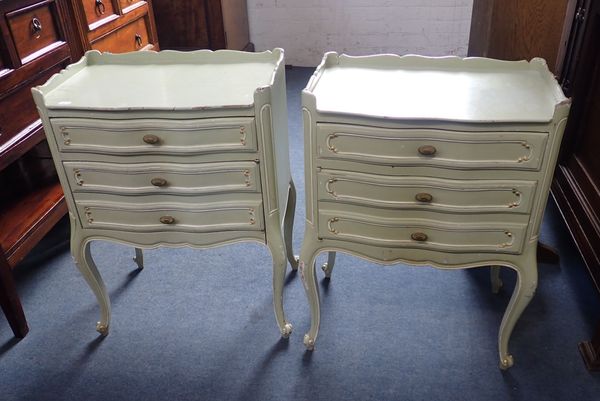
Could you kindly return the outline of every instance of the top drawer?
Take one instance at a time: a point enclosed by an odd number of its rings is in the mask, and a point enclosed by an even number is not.
[[[54,22],[58,20],[55,1],[46,1],[22,9],[11,12],[6,15],[8,22],[14,41],[17,52],[22,63],[26,63],[40,55],[52,49],[57,47],[63,43],[60,36],[58,28]]]
[[[51,120],[59,150],[63,152],[86,152],[112,154],[198,154],[217,152],[257,152],[257,144],[253,118],[249,117],[243,118],[225,118],[182,120],[141,119],[123,120],[105,120],[70,118],[56,118]]]
[[[505,169],[540,170],[547,140],[548,134],[537,132],[466,132],[431,129],[393,129],[337,124],[317,124],[317,149],[319,158],[348,160],[367,163],[391,165],[446,167],[464,169]]]

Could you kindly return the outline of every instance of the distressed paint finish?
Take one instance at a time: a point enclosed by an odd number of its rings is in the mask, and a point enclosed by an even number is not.
[[[76,264],[100,303],[100,316],[97,329],[103,336],[108,334],[110,323],[110,301],[100,273],[88,251],[92,240],[107,240],[135,246],[137,267],[143,268],[142,248],[190,246],[204,248],[242,241],[255,241],[267,245],[272,255],[274,305],[276,320],[282,337],[288,337],[293,329],[283,312],[283,288],[287,262],[296,270],[298,261],[290,246],[296,195],[289,169],[283,50],[276,49],[261,53],[246,53],[234,51],[144,52],[116,55],[90,51],[78,62],[52,77],[47,83],[32,90],[45,130],[69,209],[71,224],[71,250]]]
[[[537,286],[536,251],[540,224],[570,104],[542,59],[535,59],[530,62],[509,62],[479,58],[403,56],[383,55],[356,57],[327,53],[302,94],[305,134],[306,230],[300,258],[301,274],[311,309],[311,326],[303,341],[307,348],[314,349],[320,321],[320,304],[314,261],[319,253],[329,251],[329,258],[323,269],[327,277],[331,276],[336,251],[342,251],[382,264],[404,263],[448,269],[492,266],[492,291],[497,292],[502,284],[499,275],[500,266],[513,268],[518,274],[517,284],[500,326],[498,342],[501,369],[512,367],[513,359],[508,350],[508,342],[515,324],[534,294]]]

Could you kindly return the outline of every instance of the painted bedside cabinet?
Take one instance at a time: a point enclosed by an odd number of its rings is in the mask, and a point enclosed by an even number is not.
[[[302,94],[305,135],[306,202],[306,230],[300,258],[300,272],[310,304],[312,326],[303,339],[307,349],[313,349],[319,329],[320,317],[319,294],[316,280],[315,259],[320,252],[329,251],[328,263],[324,265],[325,275],[330,276],[337,250],[384,264],[404,263],[442,268],[464,268],[491,266],[493,287],[496,291],[501,284],[498,275],[500,265],[515,269],[519,278],[499,330],[500,367],[506,369],[514,363],[508,351],[508,341],[516,322],[534,294],[537,284],[536,250],[541,221],[570,105],[543,60],[511,62],[479,58],[463,59],[455,57],[430,58],[417,56],[384,55],[353,57],[327,53]]]
[[[109,240],[135,246],[138,265],[142,267],[142,248],[165,246],[209,247],[241,241],[254,241],[268,245],[273,259],[273,282],[275,315],[282,336],[288,337],[293,327],[284,318],[282,294],[287,259],[295,270],[297,263],[290,246],[296,195],[290,173],[287,131],[287,116],[283,50],[276,50],[260,53],[246,53],[226,50],[214,52],[204,50],[186,53],[170,51],[112,54],[90,51],[79,61],[51,78],[47,83],[32,90],[44,127],[68,205],[71,222],[71,251],[78,267],[97,298],[102,313],[96,329],[106,336],[110,320],[110,302],[104,283],[90,253],[90,241]]]

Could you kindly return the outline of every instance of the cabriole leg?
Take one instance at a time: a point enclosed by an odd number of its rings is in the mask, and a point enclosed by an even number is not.
[[[295,209],[296,205],[296,191],[295,186],[292,180],[290,180],[288,192],[288,199],[284,221],[284,236],[286,251],[287,258],[291,266],[292,270],[298,270],[298,265],[299,257],[293,253],[292,240],[293,229]]]
[[[71,251],[76,265],[96,297],[100,307],[100,320],[97,324],[96,329],[100,334],[104,336],[108,335],[109,329],[111,308],[108,294],[105,285],[99,272],[92,258],[90,247],[91,242],[85,239],[79,238],[77,229],[73,229],[76,223],[72,225]]]
[[[289,337],[294,327],[290,323],[286,321],[283,306],[283,290],[287,265],[285,247],[281,235],[268,239],[268,244],[273,260],[273,300],[276,320],[282,337],[287,338]]]
[[[328,253],[328,257],[327,262],[322,265],[321,268],[324,272],[326,277],[330,279],[335,262],[336,254],[336,252],[331,251],[329,252]]]
[[[302,280],[309,303],[311,315],[311,326],[309,332],[305,334],[303,342],[307,349],[312,351],[314,348],[319,329],[320,321],[320,299],[316,275],[315,260],[317,255],[316,252],[311,249],[305,249],[306,245],[303,245],[299,266]]]
[[[516,285],[508,306],[502,320],[499,332],[499,344],[500,368],[505,370],[513,366],[514,362],[513,357],[508,352],[508,343],[512,332],[517,321],[533,297],[537,287],[537,279],[538,279],[536,258],[534,245],[533,252],[528,252],[524,264],[520,266],[516,269],[518,275]]]
[[[135,248],[135,255],[136,255],[133,259],[134,261],[137,265],[139,269],[143,269],[144,268],[143,261],[143,253],[142,249],[138,248]]]

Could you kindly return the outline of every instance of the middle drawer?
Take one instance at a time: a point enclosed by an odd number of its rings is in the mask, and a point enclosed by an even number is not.
[[[318,200],[335,201],[375,207],[406,209],[415,209],[464,213],[483,213],[506,212],[527,214],[531,211],[536,185],[536,181],[514,180],[459,180],[412,176],[388,176],[354,172],[323,169],[318,173]]]
[[[73,192],[96,192],[120,194],[187,194],[191,195],[200,194],[232,192],[261,192],[258,164],[254,162],[228,162],[191,164],[155,163],[120,164],[116,163],[67,161],[63,163],[68,181]]]

